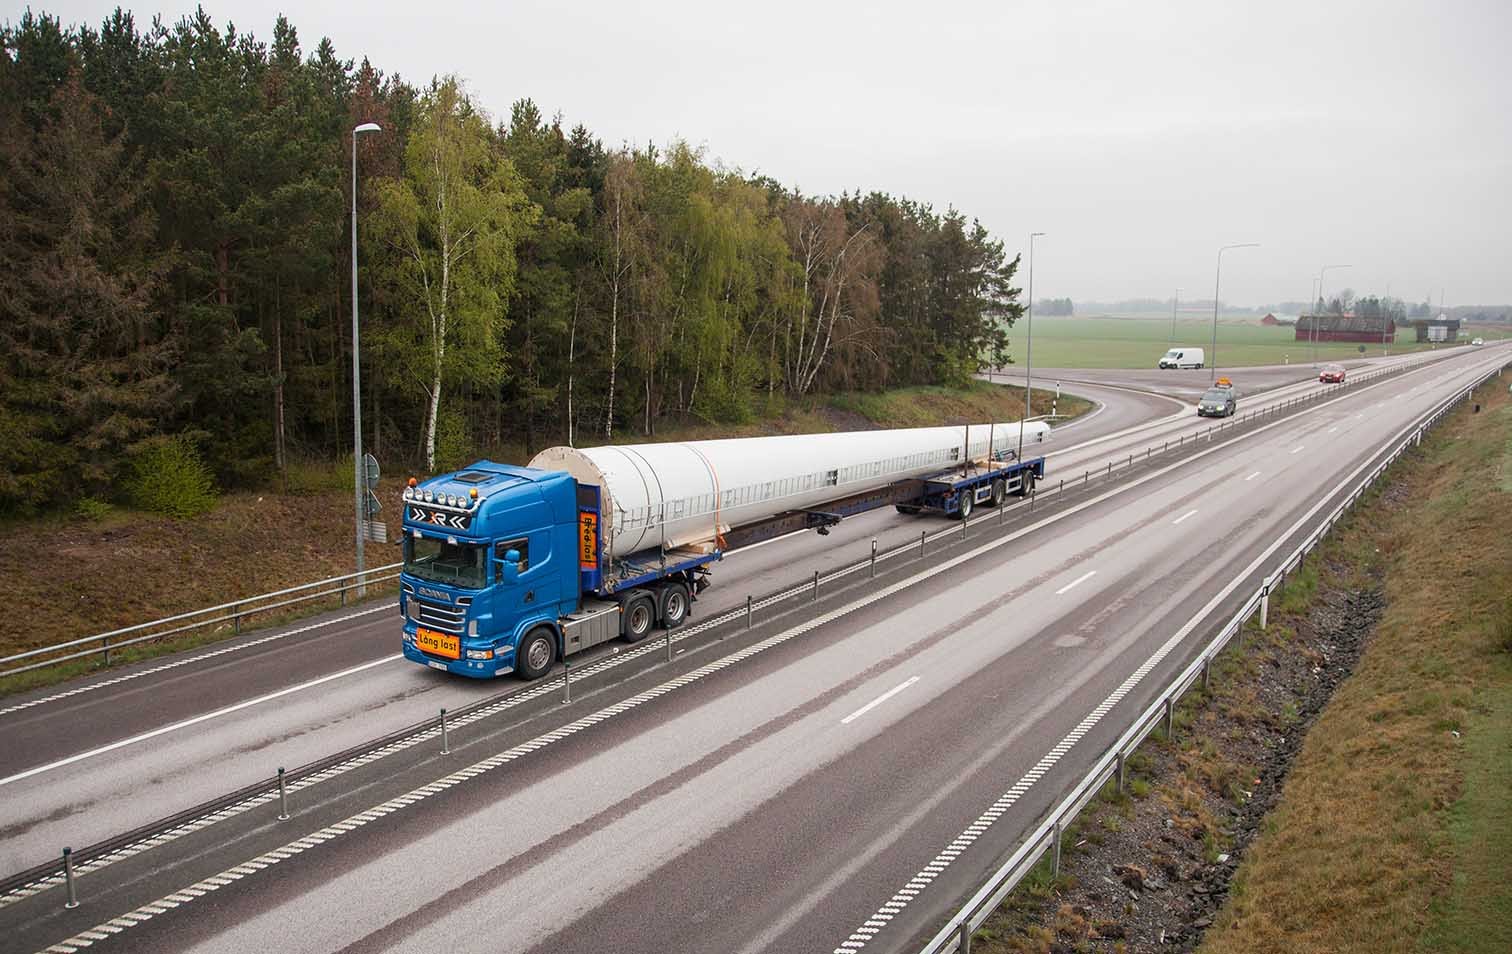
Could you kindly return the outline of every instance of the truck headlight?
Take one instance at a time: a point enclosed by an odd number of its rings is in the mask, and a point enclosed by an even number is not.
[[[492,659],[494,654],[492,650],[467,650],[466,657],[470,660],[488,660]]]
[[[419,617],[419,612],[417,602],[413,597],[406,600],[406,616],[411,620],[418,621]]]

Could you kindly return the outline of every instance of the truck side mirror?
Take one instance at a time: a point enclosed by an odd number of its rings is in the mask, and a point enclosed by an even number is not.
[[[510,549],[503,556],[502,570],[504,582],[511,583],[517,581],[521,556],[518,550]]]

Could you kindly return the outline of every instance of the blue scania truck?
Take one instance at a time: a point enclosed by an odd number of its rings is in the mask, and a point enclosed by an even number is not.
[[[512,673],[529,680],[543,675],[561,658],[615,638],[637,643],[659,627],[673,629],[687,621],[698,594],[708,585],[711,564],[739,548],[805,529],[824,531],[842,518],[888,505],[904,513],[932,512],[967,518],[976,506],[1001,506],[1009,494],[1025,495],[1044,474],[1044,457],[1020,457],[1009,441],[1018,425],[977,425],[987,440],[955,439],[961,430],[937,428],[584,449],[553,448],[523,467],[486,461],[423,481],[411,479],[403,492],[403,567],[400,588],[404,657],[431,668],[480,679]],[[1048,426],[1030,424],[1024,430],[1038,444],[1048,436]],[[991,434],[991,427],[1014,429],[1009,436]]]

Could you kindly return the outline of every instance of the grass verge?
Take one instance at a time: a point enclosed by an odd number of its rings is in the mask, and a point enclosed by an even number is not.
[[[1130,760],[1128,795],[1106,790],[1077,820],[1056,879],[1045,869],[1023,884],[978,935],[972,950],[996,954],[1201,948],[1207,954],[1238,952],[1512,951],[1512,596],[1512,491],[1500,489],[1512,461],[1512,405],[1503,380],[1479,393],[1480,415],[1463,406],[1391,470],[1272,599],[1270,628],[1248,627],[1243,644],[1218,657],[1210,689],[1193,688],[1177,707],[1175,739],[1152,737]]]

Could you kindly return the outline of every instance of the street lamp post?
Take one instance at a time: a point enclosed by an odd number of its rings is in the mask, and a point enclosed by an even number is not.
[[[1324,283],[1324,277],[1327,271],[1332,269],[1353,267],[1349,264],[1324,266],[1320,271],[1318,281],[1318,293],[1319,299],[1323,299]],[[1318,316],[1315,315],[1311,330],[1312,346],[1312,359],[1313,367],[1317,368],[1317,326]]]
[[[1034,239],[1046,235],[1042,232],[1032,232],[1029,237],[1028,323],[1027,330],[1026,363],[1026,391],[1024,419],[1020,423],[1018,446],[1015,459],[1022,460],[1023,431],[1031,414],[1032,386],[1032,319],[1034,303],[1033,294],[1033,261]]]
[[[1173,297],[1173,306],[1170,345],[1174,347],[1178,305],[1179,305],[1179,294],[1181,290],[1178,286]]]
[[[1217,267],[1215,273],[1215,287],[1211,344],[1210,367],[1210,384],[1214,383],[1216,378],[1217,359],[1216,354],[1216,333],[1218,316],[1219,292],[1221,281],[1221,263],[1223,253],[1228,250],[1240,248],[1259,247],[1259,243],[1240,243],[1221,247],[1218,251],[1217,258]]]
[[[364,493],[366,486],[363,462],[360,387],[357,227],[357,142],[359,134],[382,131],[378,124],[369,122],[354,127],[352,138],[351,170],[352,174],[351,271],[353,417],[354,449],[355,554],[358,577],[357,596],[362,597],[365,593],[361,575],[364,569]]]

